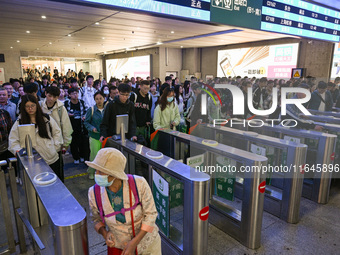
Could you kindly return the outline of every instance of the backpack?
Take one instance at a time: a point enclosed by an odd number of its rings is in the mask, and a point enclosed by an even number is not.
[[[128,208],[123,208],[119,211],[116,211],[110,214],[106,215],[104,215],[101,197],[100,190],[100,186],[96,184],[94,186],[94,191],[96,203],[103,223],[105,223],[104,217],[106,217],[108,218],[116,215],[120,213],[125,214],[125,212],[131,211],[135,209],[139,204],[142,205],[140,201],[139,202],[139,197],[138,192],[136,186],[135,180],[133,176],[134,175],[127,174],[128,178],[129,189],[132,190],[133,195],[135,199],[135,203],[132,207]]]
[[[130,96],[130,100],[134,102],[135,105],[137,98],[137,94],[136,93],[132,91]],[[151,97],[150,93],[147,93],[149,101],[152,100]],[[132,94],[134,96],[134,100],[131,100]]]
[[[194,108],[195,104],[195,98],[192,96],[191,95],[187,101],[189,101],[190,97],[191,98],[193,99],[192,103],[188,109],[187,109],[186,113],[186,117],[185,119],[189,122],[191,122],[191,119],[190,118]]]

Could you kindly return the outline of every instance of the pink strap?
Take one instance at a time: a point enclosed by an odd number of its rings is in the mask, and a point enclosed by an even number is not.
[[[104,221],[104,217],[111,217],[120,213],[124,214],[125,216],[125,212],[127,212],[133,210],[140,204],[139,199],[137,192],[136,185],[133,175],[128,174],[127,176],[128,176],[129,189],[131,189],[135,199],[135,203],[132,207],[128,208],[123,208],[119,211],[116,211],[112,213],[105,215],[104,214],[102,206],[102,203],[100,191],[100,187],[96,184],[95,185],[95,194],[97,205],[98,208],[100,213],[100,217],[102,218],[103,223],[105,223]]]
[[[100,190],[100,186],[96,184],[94,186],[95,197],[97,205],[97,207],[99,210],[100,216],[102,220],[103,223],[105,223],[104,219],[104,215],[102,205],[101,195]]]

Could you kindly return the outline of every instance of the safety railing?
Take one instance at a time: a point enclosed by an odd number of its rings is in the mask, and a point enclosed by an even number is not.
[[[277,137],[290,140],[308,145],[307,154],[306,167],[304,170],[304,176],[305,174],[302,196],[322,204],[327,203],[329,199],[329,193],[332,174],[335,171],[330,170],[333,166],[335,155],[336,136],[335,135],[309,130],[307,130],[277,126],[264,125],[260,128],[252,129],[258,132],[271,136]],[[322,169],[316,169],[316,166],[327,167],[327,171],[323,171]]]
[[[73,196],[70,192],[38,153],[34,153],[30,156],[26,154],[25,149],[17,153],[19,171],[22,171],[29,217],[28,221],[22,212],[19,212],[19,216],[22,218],[28,229],[34,230],[37,233],[33,236],[39,236],[41,240],[41,244],[45,244],[45,248],[39,253],[44,254],[73,254],[71,255],[89,254],[87,231],[86,213],[84,209]]]
[[[209,194],[210,176],[204,173],[198,172],[184,164],[141,145],[127,140],[125,142],[108,139],[104,147],[114,147],[120,150],[126,155],[127,159],[126,172],[144,176],[152,188],[155,202],[159,217],[156,222],[159,227],[162,240],[162,254],[176,254],[203,255],[207,254],[208,236]],[[164,194],[163,190],[168,190],[169,192]]]
[[[41,242],[35,231],[25,217],[20,206],[19,198],[16,181],[15,172],[13,164],[17,161],[16,158],[9,158],[6,160],[0,161],[0,166],[8,165],[7,172],[8,170],[8,181],[10,189],[11,194],[11,198],[9,201],[8,196],[6,182],[6,176],[3,170],[0,168],[0,198],[2,206],[3,217],[0,221],[4,221],[7,243],[3,244],[0,244],[3,247],[7,247],[7,249],[3,250],[0,249],[0,254],[11,254],[15,253],[16,249],[15,245],[19,245],[21,254],[27,251],[26,244],[24,229],[24,224],[26,227],[26,229],[33,239],[35,243],[39,248],[41,250],[45,249],[45,247]],[[13,212],[15,221],[13,224],[12,217],[12,212]],[[17,239],[15,239],[15,231],[17,234]],[[12,211],[11,213],[11,207],[13,211]],[[9,202],[11,199],[11,203]]]
[[[226,233],[230,235],[248,248],[255,249],[261,246],[261,231],[263,211],[264,194],[266,173],[262,171],[248,171],[245,169],[255,169],[259,170],[262,166],[267,164],[267,158],[228,146],[209,140],[167,129],[163,130],[158,130],[158,150],[159,150],[178,160],[184,160],[185,163],[190,164],[200,161],[201,165],[195,165],[196,169],[200,169],[205,168],[204,172],[209,172],[213,178],[211,179],[210,214],[209,221]],[[235,176],[231,178],[228,173],[221,172],[216,174],[212,172],[213,167],[217,168],[229,168],[229,173],[235,170]],[[235,179],[239,179],[243,184],[242,189],[235,189],[235,196],[232,195]]]
[[[340,124],[340,118],[337,118],[333,116],[317,115],[304,115],[305,118],[311,120],[315,122],[320,122],[332,124]]]
[[[303,182],[304,176],[301,171],[301,167],[306,163],[307,147],[306,145],[263,135],[252,132],[243,131],[235,129],[224,127],[218,125],[200,124],[190,133],[202,138],[211,139],[230,146],[255,153],[262,154],[268,158],[268,167],[277,171],[268,172],[272,177],[267,181],[271,184],[266,186],[264,206],[264,210],[290,223],[297,223],[299,219],[300,202],[302,193]]]
[[[335,118],[340,118],[340,112],[330,111],[320,111],[308,109],[309,112],[315,115],[330,116],[337,117]]]

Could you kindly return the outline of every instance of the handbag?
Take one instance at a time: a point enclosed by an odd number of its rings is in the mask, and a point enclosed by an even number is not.
[[[8,140],[3,140],[5,141],[1,141],[0,144],[0,154],[1,154],[7,151],[8,149]]]

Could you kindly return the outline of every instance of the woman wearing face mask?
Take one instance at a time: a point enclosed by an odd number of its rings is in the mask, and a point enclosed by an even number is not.
[[[134,255],[137,248],[138,254],[161,255],[161,240],[158,232],[158,228],[155,223],[157,216],[157,212],[151,190],[146,180],[142,177],[134,175],[128,177],[124,172],[126,162],[126,158],[119,150],[112,148],[103,148],[98,153],[93,162],[86,161],[85,163],[90,167],[96,169],[95,180],[97,185],[90,188],[88,194],[91,215],[96,231],[103,236],[108,247],[108,254],[115,254]]]
[[[101,91],[104,95],[105,102],[108,100],[109,96],[109,86],[107,85],[103,85],[103,88],[102,86]]]
[[[157,130],[161,128],[170,128],[172,129],[177,126],[180,122],[180,117],[179,110],[177,105],[174,101],[174,90],[171,88],[167,87],[164,91],[162,95],[159,100],[159,103],[155,109],[154,113],[153,126],[155,130]]]
[[[93,160],[97,154],[97,153],[101,148],[102,145],[100,141],[99,142],[100,136],[100,125],[103,119],[106,102],[104,102],[105,95],[102,92],[98,91],[94,94],[94,97],[96,104],[92,107],[87,110],[84,123],[85,126],[88,131],[89,135],[90,153],[90,160]],[[94,179],[95,169],[89,167],[87,171],[89,174],[89,179]]]

